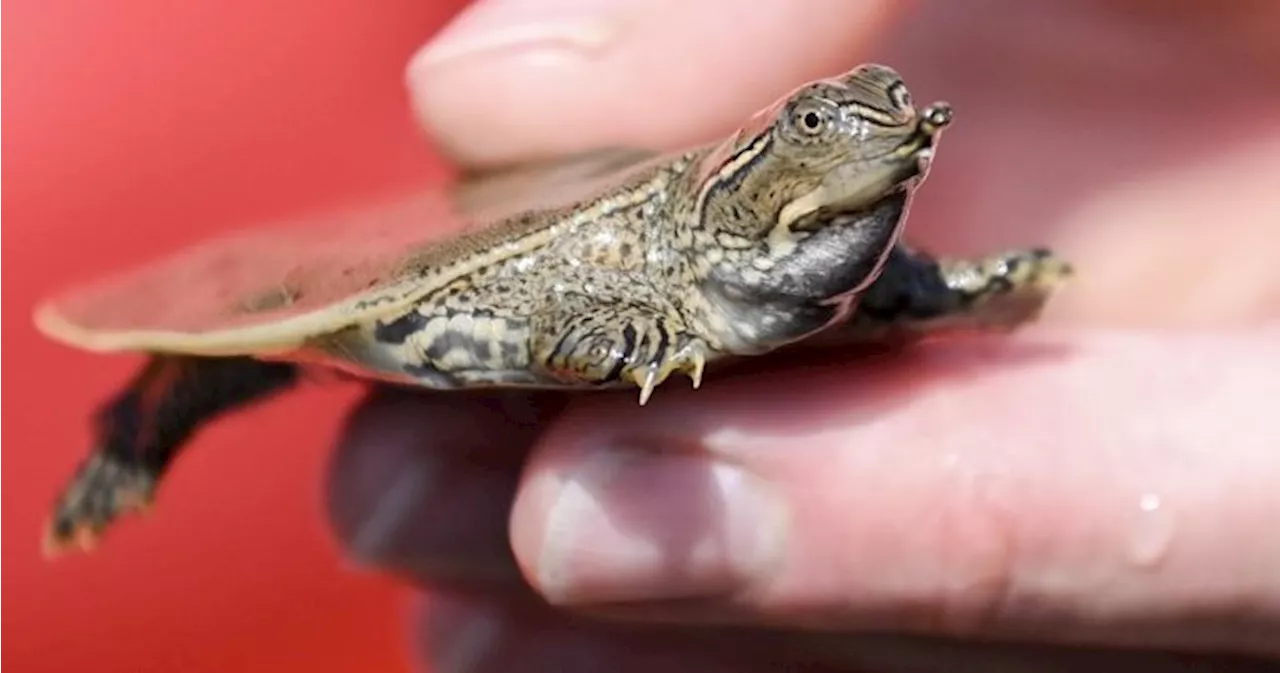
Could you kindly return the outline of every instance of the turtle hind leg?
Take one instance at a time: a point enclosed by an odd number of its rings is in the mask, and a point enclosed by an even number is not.
[[[130,383],[97,412],[94,451],[82,465],[58,499],[46,531],[45,553],[53,553],[71,547],[90,549],[102,533],[121,515],[147,508],[159,481],[197,428],[221,414],[291,386],[298,378],[297,368],[292,364],[266,362],[240,357],[152,356]]]
[[[862,341],[912,340],[936,334],[959,331],[982,332],[1008,332],[1036,320],[1049,298],[1075,273],[1070,264],[1045,249],[1015,249],[975,259],[936,259],[924,253],[898,245],[891,253],[880,276],[868,289],[841,336]]]

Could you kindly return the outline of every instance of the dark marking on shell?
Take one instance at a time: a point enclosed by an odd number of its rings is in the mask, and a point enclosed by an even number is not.
[[[505,340],[498,342],[503,362],[516,362],[520,357],[520,346],[514,342]]]
[[[476,359],[483,361],[492,354],[490,341],[476,339],[473,335],[453,329],[449,329],[431,341],[423,353],[424,357],[433,361],[443,360],[450,352],[461,351],[469,353]]]
[[[442,389],[456,388],[460,385],[456,378],[429,363],[410,363],[403,366],[405,373],[421,381],[426,385],[430,387]]]
[[[427,323],[427,318],[417,310],[413,310],[388,323],[379,322],[375,327],[374,338],[379,342],[391,344],[402,344],[413,334],[423,329]]]

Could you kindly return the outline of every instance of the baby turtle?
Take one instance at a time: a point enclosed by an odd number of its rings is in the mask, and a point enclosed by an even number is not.
[[[945,102],[916,109],[900,76],[888,67],[866,64],[840,76],[806,84],[750,118],[740,130],[722,141],[662,156],[612,152],[466,181],[402,205],[399,211],[290,229],[259,230],[205,244],[178,256],[61,296],[37,309],[36,323],[48,337],[85,350],[147,353],[146,366],[97,415],[96,446],[57,502],[47,534],[50,549],[89,547],[118,516],[150,504],[160,479],[197,428],[222,413],[293,386],[303,369],[326,368],[375,381],[433,389],[496,387],[590,389],[635,386],[642,405],[671,373],[686,374],[697,388],[708,364],[768,353],[819,334],[853,340],[907,340],[958,330],[1010,330],[1033,319],[1071,270],[1045,250],[1012,250],[978,259],[939,260],[899,242],[910,199],[927,174],[940,134],[952,119]],[[459,229],[448,238],[430,232]]]

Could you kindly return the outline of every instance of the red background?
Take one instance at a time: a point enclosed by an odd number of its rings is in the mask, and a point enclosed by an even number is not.
[[[251,2],[25,0],[6,2],[3,16],[4,232],[4,349],[18,357],[3,374],[7,390],[3,491],[3,560],[9,579],[4,596],[3,656],[12,671],[370,671],[408,670],[402,613],[394,583],[344,563],[324,522],[321,491],[329,447],[356,388],[320,389],[293,395],[211,427],[171,473],[155,514],[120,526],[96,554],[46,562],[39,556],[39,534],[48,506],[87,449],[89,412],[128,375],[136,360],[78,353],[42,340],[31,326],[30,311],[37,298],[57,286],[145,258],[235,225],[324,207],[438,175],[442,170],[411,120],[402,81],[406,59],[465,2],[310,0]]]

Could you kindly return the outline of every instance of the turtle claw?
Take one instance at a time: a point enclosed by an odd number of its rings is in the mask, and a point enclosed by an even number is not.
[[[695,342],[685,349],[685,360],[687,367],[681,370],[690,377],[693,389],[699,389],[702,383],[706,362],[706,348],[699,342]]]
[[[647,403],[657,385],[663,381],[659,379],[660,371],[660,367],[656,364],[651,364],[643,368],[632,370],[629,376],[640,388],[639,403],[642,407]],[[666,374],[661,374],[663,380]]]
[[[46,522],[42,545],[42,553],[45,558],[50,559],[56,558],[70,552],[92,553],[97,546],[100,536],[87,526],[80,526],[69,533],[58,530],[53,522]]]
[[[627,376],[640,387],[639,405],[643,406],[647,404],[655,388],[662,383],[673,373],[683,373],[691,379],[693,388],[698,389],[701,385],[706,363],[706,347],[699,341],[692,341],[671,357],[663,357],[643,367],[631,370]]]

